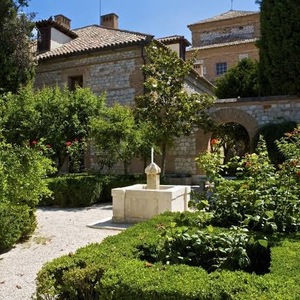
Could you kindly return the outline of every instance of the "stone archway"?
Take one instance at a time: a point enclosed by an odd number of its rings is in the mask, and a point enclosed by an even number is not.
[[[247,113],[241,110],[234,108],[223,108],[225,109],[220,109],[212,113],[211,116],[212,120],[218,125],[226,123],[236,123],[242,125],[246,130],[249,136],[250,142],[250,151],[253,151],[252,147],[252,142],[256,134],[259,127],[257,120]],[[209,147],[209,143],[211,138],[212,132],[204,133],[201,129],[197,129],[195,132],[196,153],[201,153],[207,151]],[[197,173],[201,174],[203,173],[197,166]]]
[[[248,133],[250,140],[250,147],[252,146],[252,142],[256,134],[259,127],[257,120],[250,115],[244,111],[234,108],[223,108],[225,109],[220,109],[214,112],[211,116],[212,119],[217,125],[231,122],[236,123],[241,125],[245,128]],[[252,147],[251,150],[253,150]]]

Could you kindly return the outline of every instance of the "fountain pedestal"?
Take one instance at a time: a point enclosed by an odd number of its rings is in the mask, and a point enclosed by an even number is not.
[[[154,216],[167,211],[178,211],[182,212],[188,210],[188,203],[190,199],[191,186],[161,185],[159,179],[160,169],[152,160],[151,164],[144,170],[147,175],[147,184],[138,184],[121,188],[112,189],[113,207],[113,216],[112,221],[115,223],[137,223],[151,218]]]
[[[151,218],[154,216],[167,211],[178,211],[182,212],[188,210],[188,203],[190,199],[191,186],[179,186],[161,185],[159,189],[148,189],[147,185],[141,184],[134,185],[122,188],[117,188],[112,190],[113,204],[113,216],[112,221],[116,223],[137,223]]]

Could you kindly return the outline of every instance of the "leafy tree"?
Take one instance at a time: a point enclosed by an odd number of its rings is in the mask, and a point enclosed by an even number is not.
[[[227,98],[244,97],[253,97],[258,96],[258,71],[257,62],[247,58],[241,60],[238,64],[230,69],[221,77],[217,79],[216,84],[216,96],[221,99]]]
[[[8,93],[0,98],[0,103],[3,109],[1,123],[2,133],[9,143],[21,145],[25,143],[35,144],[42,141],[52,150],[52,157],[57,163],[59,171],[64,164],[68,156],[77,157],[73,151],[75,146],[80,149],[78,142],[84,143],[89,136],[89,123],[92,117],[99,117],[104,101],[104,97],[99,97],[95,95],[88,89],[77,88],[76,90],[70,91],[66,88],[63,89],[47,87],[35,92],[31,86],[27,86],[19,90],[17,94]],[[72,149],[68,148],[72,145]]]
[[[0,21],[0,94],[10,91],[15,93],[21,85],[25,85],[33,78],[35,65],[34,58],[31,48],[31,33],[34,27],[34,23],[31,21],[34,15],[26,15],[19,12],[20,8],[28,5],[28,0],[22,0],[15,1],[11,0],[1,0]]]
[[[116,104],[112,107],[106,107],[103,111],[101,118],[94,118],[91,124],[93,139],[98,150],[100,151],[99,156],[99,162],[102,167],[106,166],[109,168],[113,167],[119,161],[123,162],[124,168],[124,173],[128,174],[128,167],[132,159],[138,156],[139,148],[143,142],[142,136],[143,130],[136,124],[132,108]]]
[[[165,162],[167,147],[171,145],[174,139],[184,134],[189,135],[195,126],[199,126],[203,127],[209,123],[209,119],[206,110],[213,104],[213,98],[205,94],[189,94],[184,88],[184,83],[185,79],[192,70],[192,66],[191,61],[187,63],[180,59],[175,52],[167,48],[157,46],[153,44],[147,47],[147,55],[149,62],[142,67],[146,78],[145,84],[146,92],[143,96],[136,97],[136,110],[137,118],[147,122],[151,125],[151,130],[156,137],[156,144],[160,146],[162,155],[162,161],[161,166],[163,175],[165,172]]]
[[[263,0],[259,1],[261,9],[261,37],[258,43],[260,59],[259,70],[259,78],[262,95],[300,94],[300,61],[299,57],[300,49],[300,0]]]

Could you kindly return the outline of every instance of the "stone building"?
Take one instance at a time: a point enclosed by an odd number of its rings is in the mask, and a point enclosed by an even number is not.
[[[71,20],[61,14],[49,19],[37,22],[37,27],[40,35],[37,44],[37,53],[38,65],[36,69],[36,78],[35,85],[39,88],[44,86],[67,85],[71,90],[77,85],[90,88],[95,93],[100,95],[105,91],[108,105],[118,102],[125,105],[133,105],[135,96],[144,94],[144,75],[141,68],[146,62],[145,47],[154,40],[155,36],[118,29],[118,16],[114,14],[109,14],[101,17],[101,25],[92,25],[77,29],[71,29]],[[210,82],[193,70],[185,81],[186,90],[192,92],[212,94],[213,87]],[[185,48],[189,45],[188,41],[181,36],[172,36],[157,41],[176,51],[181,58],[185,60]],[[90,152],[86,161],[88,167],[95,167],[94,152]],[[129,172],[143,172],[143,165],[134,164]],[[174,163],[172,163],[168,172],[174,172]]]
[[[255,44],[260,35],[260,16],[259,12],[231,10],[211,18],[207,19],[188,25],[192,35],[192,47],[187,50],[187,57],[192,57],[196,52],[196,60],[194,66],[195,70],[202,76],[206,77],[210,81],[214,83],[219,76],[225,73],[228,69],[236,64],[243,58],[259,59],[259,54],[258,49]]]

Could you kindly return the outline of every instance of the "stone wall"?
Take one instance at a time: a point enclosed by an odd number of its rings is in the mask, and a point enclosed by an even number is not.
[[[143,89],[143,76],[141,68],[144,62],[141,56],[141,49],[137,47],[135,48],[129,48],[118,50],[105,52],[101,55],[89,55],[77,56],[73,58],[63,59],[41,63],[37,68],[37,74],[35,83],[38,88],[47,85],[53,86],[57,85],[61,86],[68,85],[69,78],[73,76],[83,76],[83,86],[91,88],[93,92],[99,95],[105,92],[107,96],[107,103],[112,104],[116,102],[123,104],[132,105],[135,96],[142,93]]]

